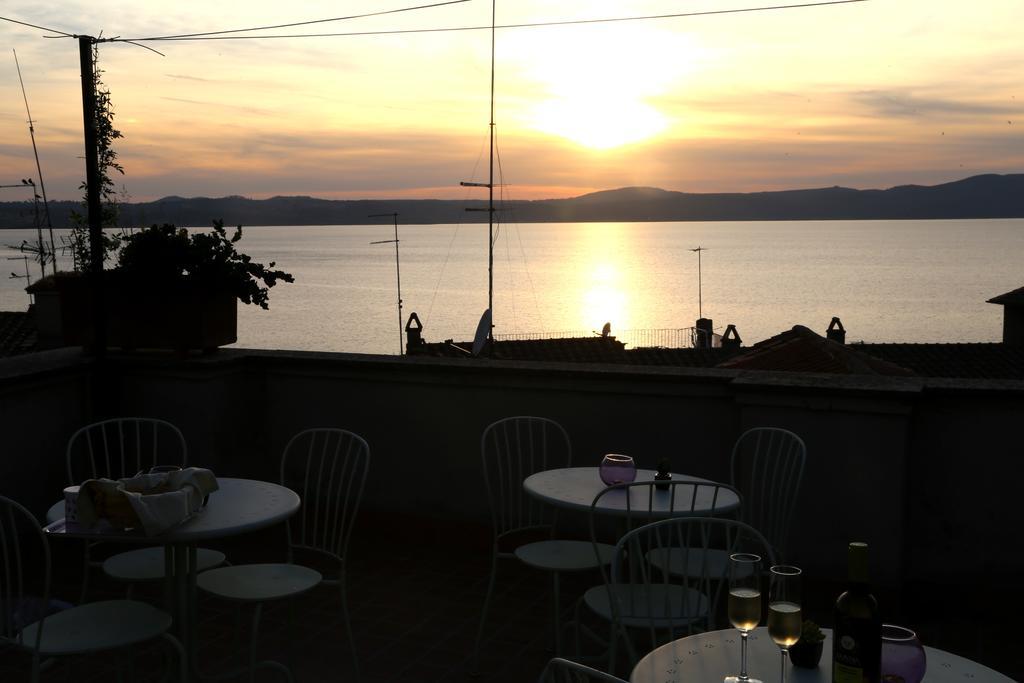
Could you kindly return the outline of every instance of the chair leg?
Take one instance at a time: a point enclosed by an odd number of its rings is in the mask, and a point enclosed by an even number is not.
[[[178,655],[178,661],[179,679],[180,683],[187,683],[189,673],[187,669],[187,663],[184,648],[180,642],[172,635],[168,633],[164,633],[161,637],[172,646]]]
[[[615,670],[614,664],[616,657],[617,640],[618,636],[614,623],[612,623],[609,628],[609,635],[608,658],[605,668],[607,672],[614,674]]]
[[[355,642],[354,633],[351,624],[348,606],[345,578],[344,574],[341,574],[339,582],[339,586],[341,599],[343,622],[347,635],[352,655],[352,665],[355,681],[360,680],[358,662],[358,655]]]
[[[262,610],[262,603],[257,603],[254,610],[252,619],[251,628],[249,654],[249,668],[248,666],[249,682],[255,683],[256,657],[256,649],[258,632],[258,628]]]
[[[492,566],[486,595],[481,615],[471,663],[471,675],[476,676],[480,676],[479,667],[479,657],[483,636],[484,628],[496,579],[498,560],[496,547],[492,553]]]
[[[560,616],[560,577],[558,572],[552,572],[553,594],[554,618],[554,637],[553,641],[554,653],[556,657],[561,656],[562,652]]]
[[[78,604],[84,604],[89,585],[90,571],[91,567],[90,548],[90,544],[87,540],[82,542],[84,543],[83,553],[82,584]]]

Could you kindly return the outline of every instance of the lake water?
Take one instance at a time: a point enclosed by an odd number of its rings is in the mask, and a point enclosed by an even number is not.
[[[801,323],[823,334],[832,316],[841,316],[849,341],[930,342],[999,341],[1003,310],[985,300],[1024,285],[1024,219],[1000,220],[744,222],[530,224],[501,226],[495,241],[495,334],[600,330],[609,321],[614,334],[635,329],[691,327],[698,316],[697,255],[689,250],[702,245],[703,311],[719,332],[732,322],[748,345]],[[296,276],[296,282],[272,289],[269,310],[239,305],[239,347],[397,353],[399,344],[394,245],[369,243],[393,238],[392,225],[358,226],[248,227],[238,247],[261,262],[273,261]],[[427,341],[471,340],[487,301],[487,227],[478,225],[400,226],[403,315],[418,312]],[[24,310],[27,303],[23,280],[0,279],[0,310]],[[0,230],[0,245],[17,244],[34,236],[32,230]],[[6,261],[6,273],[24,271],[20,261]],[[0,249],[5,258],[18,253]]]

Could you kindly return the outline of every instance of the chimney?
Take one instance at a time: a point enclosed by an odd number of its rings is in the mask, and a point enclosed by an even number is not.
[[[1003,305],[1003,332],[1002,343],[1009,345],[1024,345],[1024,287],[1023,287],[988,300],[988,303]]]
[[[711,319],[705,318],[700,318],[696,320],[695,329],[695,348],[711,348],[713,345],[713,323]]]
[[[412,355],[418,353],[419,349],[424,343],[421,335],[423,326],[415,312],[412,312],[405,327],[407,335],[407,344],[406,351],[407,355]]]
[[[845,344],[845,330],[839,317],[832,317],[831,321],[827,329],[826,334],[827,339],[834,341],[840,344]]]
[[[742,341],[734,324],[728,324],[721,340],[721,348],[733,350],[737,350],[742,346]]]

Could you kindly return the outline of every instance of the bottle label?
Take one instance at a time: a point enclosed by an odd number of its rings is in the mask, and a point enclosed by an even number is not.
[[[880,634],[876,634],[876,627],[872,621],[853,618],[845,618],[839,617],[834,634],[833,653],[833,683],[879,683]]]
[[[863,669],[860,667],[846,665],[841,663],[838,660],[833,663],[833,683],[865,683],[866,680]]]

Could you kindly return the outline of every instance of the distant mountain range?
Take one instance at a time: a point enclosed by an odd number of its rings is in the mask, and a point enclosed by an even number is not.
[[[631,187],[592,193],[573,198],[504,202],[501,220],[507,222],[726,221],[889,219],[1012,218],[1024,217],[1024,174],[987,174],[933,186],[906,185],[883,190],[859,190],[839,187],[751,193],[686,193],[646,187]],[[466,208],[485,208],[487,202],[450,200],[328,200],[299,196],[257,200],[236,196],[220,198],[192,198],[168,197],[152,202],[121,205],[121,224],[128,227],[170,222],[182,226],[205,226],[220,217],[229,225],[333,225],[369,223],[368,214],[398,212],[403,224],[421,224],[487,222],[487,212],[466,212]],[[33,227],[33,206],[27,202],[0,202],[0,228]],[[54,227],[67,227],[72,210],[82,210],[79,202],[63,201],[49,203]]]

